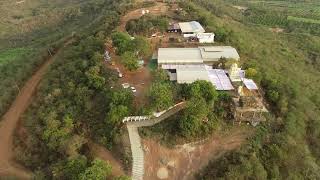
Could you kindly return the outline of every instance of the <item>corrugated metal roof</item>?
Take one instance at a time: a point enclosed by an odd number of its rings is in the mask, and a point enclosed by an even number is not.
[[[159,48],[158,53],[158,64],[168,64],[195,63],[203,63],[200,52],[198,48]]]
[[[258,90],[258,87],[252,79],[248,79],[244,78],[243,79],[242,78],[243,82],[248,89],[251,90]]]
[[[229,59],[230,58],[237,60],[241,59],[236,49],[230,46],[201,46],[203,47],[199,47],[203,61],[211,61],[216,59],[225,58]]]
[[[197,80],[204,80],[209,81],[209,78],[207,70],[203,67],[199,67],[187,68],[189,67],[181,68],[177,69],[177,82],[180,83],[191,83]]]
[[[204,29],[199,22],[195,21],[190,21],[192,22],[183,22],[179,23],[180,28],[183,34],[184,33],[188,33],[192,32],[193,33],[204,33],[205,31]]]
[[[163,69],[172,69],[187,68],[194,68],[205,67],[205,65],[203,64],[182,64],[184,65],[180,64],[162,64],[161,67]]]
[[[230,80],[226,74],[224,70],[220,69],[208,69],[209,77],[210,80],[214,86],[215,86],[217,90],[232,90],[235,88],[232,85]]]

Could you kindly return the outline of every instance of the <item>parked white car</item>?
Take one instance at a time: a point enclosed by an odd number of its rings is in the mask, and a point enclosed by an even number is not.
[[[131,86],[131,89],[133,93],[137,92],[137,91],[135,87]]]
[[[118,73],[118,77],[121,78],[123,77],[123,74],[121,73],[119,68],[116,68],[116,70]]]

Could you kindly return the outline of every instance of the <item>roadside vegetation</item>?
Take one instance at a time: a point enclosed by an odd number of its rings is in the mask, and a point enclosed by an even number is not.
[[[19,88],[21,88],[25,82],[40,65],[50,57],[50,53],[53,54],[71,37],[76,35],[87,28],[96,21],[99,21],[101,17],[100,12],[97,10],[101,4],[94,1],[89,1],[71,0],[50,2],[37,0],[33,1],[22,1],[19,3],[15,1],[6,1],[1,2],[0,37],[0,112],[1,117],[9,107],[12,101],[19,92]]]
[[[50,179],[100,179],[111,178],[110,174],[112,168],[110,164],[96,158],[92,153],[88,144],[89,142],[93,141],[102,145],[106,148],[117,152],[118,157],[122,157],[125,162],[125,153],[119,140],[122,129],[121,119],[135,110],[132,106],[132,96],[131,92],[123,90],[118,87],[112,89],[117,78],[114,72],[103,65],[103,54],[105,50],[105,41],[109,38],[112,31],[118,24],[122,6],[122,2],[112,3],[108,0],[99,2],[98,9],[94,10],[100,12],[99,19],[90,24],[90,27],[84,29],[72,38],[71,44],[68,45],[55,56],[55,60],[51,66],[48,73],[42,81],[34,101],[26,113],[23,119],[24,125],[28,133],[26,137],[17,135],[15,142],[16,146],[17,160],[25,166],[35,172],[35,178]],[[126,177],[120,177],[117,179],[126,179]]]

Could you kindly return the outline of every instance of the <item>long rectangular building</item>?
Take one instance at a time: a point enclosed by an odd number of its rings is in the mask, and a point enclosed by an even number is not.
[[[159,48],[158,53],[158,65],[169,64],[209,64],[209,65],[219,61],[222,57],[223,58],[238,60],[241,58],[236,50],[236,49],[230,46],[201,46],[203,47],[193,48]]]

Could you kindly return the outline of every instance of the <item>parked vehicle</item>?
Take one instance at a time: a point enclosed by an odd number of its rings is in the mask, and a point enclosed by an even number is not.
[[[123,74],[121,73],[119,68],[116,68],[116,70],[118,73],[118,77],[121,78],[123,77]]]
[[[126,89],[130,87],[130,84],[128,83],[124,83],[123,82],[122,87]]]
[[[131,86],[131,89],[133,93],[137,92],[137,91],[135,87]]]

